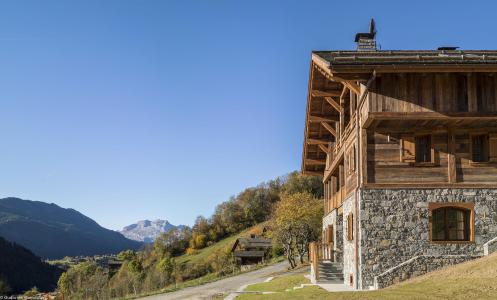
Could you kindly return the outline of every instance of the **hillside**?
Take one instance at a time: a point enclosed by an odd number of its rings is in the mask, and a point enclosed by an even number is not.
[[[183,225],[176,226],[170,223],[166,220],[162,220],[158,219],[153,221],[147,220],[138,221],[138,222],[124,227],[120,232],[123,235],[127,238],[133,240],[147,243],[151,243],[162,233],[168,232],[175,229],[180,229],[184,227]]]
[[[188,255],[188,254],[183,255],[177,258],[177,262],[181,264],[194,264],[205,261],[212,255],[218,251],[221,251],[232,247],[237,238],[242,237],[248,237],[251,233],[256,232],[261,232],[263,227],[265,226],[267,222],[265,222],[254,226],[239,233],[226,238],[219,241],[208,247],[198,250],[193,254]]]
[[[54,259],[66,256],[89,256],[114,253],[127,249],[137,249],[143,244],[127,239],[119,233],[102,227],[93,220],[73,209],[66,209],[53,204],[36,201],[24,200],[17,198],[2,198],[0,202],[0,236],[23,246],[27,248],[40,257]]]
[[[0,295],[15,293],[21,293],[35,286],[41,291],[51,291],[55,289],[57,285],[57,281],[62,271],[56,267],[43,262],[29,250],[21,246],[6,240],[0,237]]]

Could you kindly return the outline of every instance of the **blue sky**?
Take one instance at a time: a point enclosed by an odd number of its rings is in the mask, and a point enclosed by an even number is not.
[[[460,5],[452,1],[339,1],[0,1],[0,197],[13,196],[48,202],[76,209],[108,228],[117,229],[141,219],[165,218],[176,224],[191,224],[198,214],[210,215],[216,205],[245,188],[300,168],[310,50],[353,49],[354,33],[368,29],[369,17],[376,18],[379,42],[383,49],[433,49],[442,45],[455,45],[465,49],[497,49],[495,3],[475,1],[470,5]]]

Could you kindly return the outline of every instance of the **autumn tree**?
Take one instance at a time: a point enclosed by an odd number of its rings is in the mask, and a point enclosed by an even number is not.
[[[298,192],[292,194],[286,193],[282,194],[280,202],[276,206],[274,213],[273,224],[274,230],[273,237],[283,246],[288,262],[292,268],[296,267],[295,256],[298,256],[300,262],[303,263],[305,255],[307,254],[309,243],[319,237],[321,220],[323,213],[322,203],[309,192]]]

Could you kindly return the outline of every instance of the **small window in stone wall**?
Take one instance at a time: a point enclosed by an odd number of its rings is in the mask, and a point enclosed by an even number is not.
[[[474,204],[470,203],[430,203],[429,208],[431,213],[430,222],[431,229],[430,232],[431,241],[448,242],[468,242],[473,241],[473,224]]]
[[[347,239],[348,241],[352,241],[354,237],[353,232],[353,215],[351,212],[347,217]]]

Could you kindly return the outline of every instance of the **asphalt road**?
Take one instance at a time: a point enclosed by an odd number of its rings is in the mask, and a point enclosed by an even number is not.
[[[204,285],[187,288],[174,292],[150,296],[139,299],[154,300],[198,299],[209,299],[216,295],[223,294],[228,294],[237,291],[241,286],[262,282],[268,278],[277,274],[287,272],[288,264],[286,261],[250,272],[227,278],[214,282],[209,283]]]

